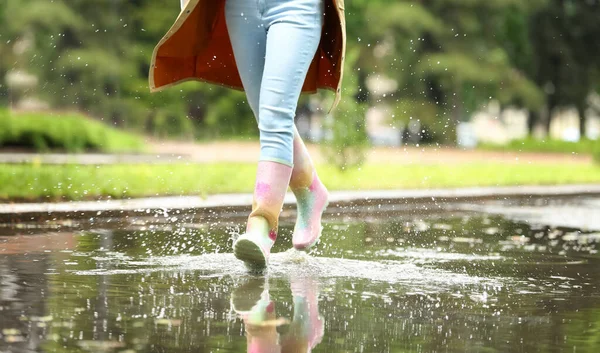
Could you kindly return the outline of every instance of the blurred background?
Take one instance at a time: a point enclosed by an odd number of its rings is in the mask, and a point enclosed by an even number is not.
[[[598,0],[351,0],[346,3],[348,47],[342,103],[331,117],[325,114],[333,98],[329,91],[301,98],[296,118],[299,131],[308,141],[325,144],[311,146],[318,162],[333,165],[342,170],[368,162],[430,160],[488,160],[500,156],[491,152],[565,153],[590,165],[594,154],[600,160],[600,40],[600,5]],[[0,4],[0,147],[3,153],[46,152],[148,153],[187,156],[198,161],[238,160],[251,162],[256,158],[258,130],[243,93],[205,84],[188,83],[151,95],[147,83],[151,51],[179,14],[179,1],[138,0],[4,0]],[[542,160],[562,162],[564,158],[543,156]]]

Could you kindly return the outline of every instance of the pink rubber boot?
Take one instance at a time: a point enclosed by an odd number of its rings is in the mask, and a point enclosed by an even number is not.
[[[294,129],[294,166],[290,181],[290,187],[296,197],[297,203],[297,217],[292,240],[294,248],[301,250],[307,250],[317,243],[320,237],[322,229],[321,222],[322,214],[328,203],[328,191],[319,179],[309,154],[303,142],[296,129]]]
[[[235,242],[233,247],[235,256],[244,262],[249,269],[254,270],[263,269],[267,266],[271,248],[277,238],[278,220],[283,204],[292,171],[291,167],[280,163],[269,161],[260,161],[258,164],[252,211],[248,219],[246,231]]]

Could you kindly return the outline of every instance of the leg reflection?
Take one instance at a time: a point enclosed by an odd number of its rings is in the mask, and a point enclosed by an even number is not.
[[[324,323],[319,314],[318,307],[318,283],[315,279],[308,277],[292,277],[290,280],[290,285],[293,297],[294,309],[294,315],[288,333],[281,339],[282,352],[310,352],[322,340],[324,333]]]
[[[304,353],[309,352],[322,340],[324,333],[324,324],[318,310],[318,280],[308,277],[294,277],[289,280],[293,298],[293,307],[294,313],[291,322],[284,318],[278,318],[275,311],[275,303],[270,299],[267,278],[252,278],[232,292],[232,307],[242,319],[245,325],[248,352],[254,353],[261,352],[278,352],[285,353],[300,352]],[[281,326],[288,326],[285,334],[279,335],[277,328]]]
[[[248,353],[262,353],[281,352],[278,342],[279,338],[277,327],[281,321],[276,318],[274,301],[271,301],[268,289],[268,280],[264,277],[252,278],[248,280],[242,285],[233,291],[231,300],[232,306],[235,311],[244,321],[246,332]]]

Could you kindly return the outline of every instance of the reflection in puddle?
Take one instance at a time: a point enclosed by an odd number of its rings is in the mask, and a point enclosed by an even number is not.
[[[309,277],[292,276],[290,280],[290,288],[292,296],[293,310],[293,316],[291,320],[282,317],[278,317],[275,302],[271,300],[268,287],[268,280],[264,278],[253,278],[248,280],[242,285],[234,289],[231,300],[233,309],[242,319],[245,325],[248,353],[267,352],[310,352],[322,340],[324,333],[324,322],[318,311],[318,282]],[[284,333],[279,333],[278,328],[283,328]]]
[[[135,219],[120,220],[118,229],[94,229],[90,231],[0,236],[0,353],[9,352],[308,352],[525,352],[598,352],[600,341],[600,280],[597,230],[586,231],[515,222],[502,217],[459,213],[449,216],[399,217],[330,220],[325,225],[323,242],[309,255],[290,250],[291,223],[284,224],[267,275],[252,278],[231,253],[231,224],[195,226],[174,223],[144,224]]]

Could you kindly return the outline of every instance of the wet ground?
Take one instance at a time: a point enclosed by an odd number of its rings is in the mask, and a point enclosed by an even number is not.
[[[356,213],[333,210],[327,215],[322,242],[310,255],[289,250],[294,213],[286,212],[267,275],[251,276],[231,254],[231,244],[244,218],[205,217],[173,213],[115,219],[58,220],[41,224],[6,224],[0,234],[0,352],[308,352],[442,352],[600,352],[600,197],[548,198],[543,197],[438,207],[413,205],[379,213],[376,207]]]

